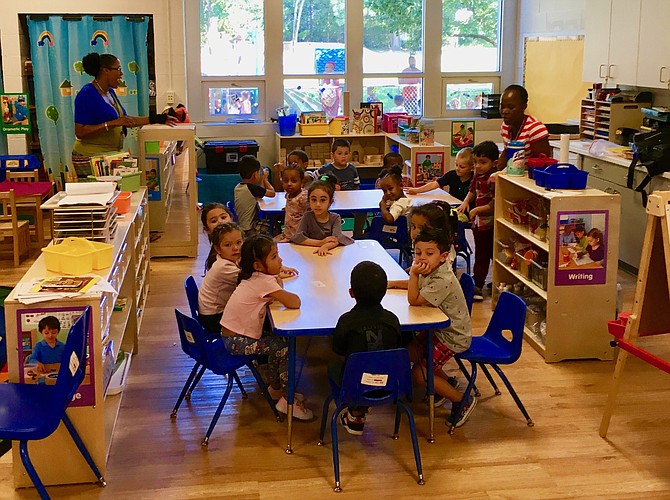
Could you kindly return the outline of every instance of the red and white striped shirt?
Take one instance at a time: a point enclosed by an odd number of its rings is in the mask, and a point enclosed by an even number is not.
[[[531,144],[536,142],[541,139],[548,137],[549,134],[545,125],[534,117],[525,114],[523,123],[516,138],[510,138],[510,133],[509,126],[503,122],[500,131],[504,143],[505,149],[511,140],[521,141],[525,143],[525,149],[526,157],[531,157]]]

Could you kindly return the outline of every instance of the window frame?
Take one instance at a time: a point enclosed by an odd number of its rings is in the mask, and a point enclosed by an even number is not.
[[[446,108],[447,101],[446,88],[448,84],[486,83],[493,83],[493,93],[500,93],[501,86],[500,84],[501,78],[498,71],[494,73],[484,73],[476,75],[470,74],[465,74],[458,76],[453,74],[441,77],[441,100],[440,117],[445,118],[458,118],[477,117],[481,116],[481,109],[465,109],[451,110]]]

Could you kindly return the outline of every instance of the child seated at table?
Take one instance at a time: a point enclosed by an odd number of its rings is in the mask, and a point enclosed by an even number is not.
[[[38,330],[41,334],[44,340],[37,342],[28,360],[29,363],[36,363],[38,375],[45,374],[58,371],[65,346],[65,344],[57,339],[61,326],[59,320],[54,316],[44,316],[38,323]]]
[[[275,299],[291,310],[300,308],[301,301],[299,296],[283,289],[283,283],[280,276],[282,269],[282,260],[278,253],[277,245],[269,235],[258,234],[251,236],[244,241],[241,248],[239,283],[227,302],[221,321],[223,340],[229,352],[234,355],[268,354],[268,375],[270,379],[269,391],[271,396],[278,401],[276,405],[277,410],[283,413],[287,413],[286,387],[288,382],[288,342],[286,338],[276,336],[270,331],[263,331],[267,310],[267,305]],[[310,420],[314,417],[312,411],[303,405],[303,396],[297,394],[293,415],[300,420]]]
[[[199,289],[198,300],[199,319],[204,328],[211,332],[221,331],[220,321],[229,298],[237,286],[239,271],[238,263],[243,241],[242,232],[238,225],[232,222],[217,225],[210,234],[210,241],[217,256],[213,264],[205,276]]]
[[[402,174],[402,167],[395,165],[387,169],[383,169],[378,176],[381,180],[381,188],[384,193],[379,205],[382,218],[388,223],[392,223],[396,221],[398,217],[407,215],[412,207],[412,200],[406,197],[403,189]]]
[[[382,169],[388,169],[396,165],[400,166],[402,171],[404,168],[404,160],[401,154],[393,152],[391,152],[384,155]],[[409,188],[414,187],[411,180],[408,176],[404,175],[402,177],[402,184],[403,188]],[[381,180],[379,177],[375,182],[375,189],[381,189]]]
[[[309,158],[305,151],[298,149],[290,151],[286,157],[286,166],[279,162],[275,163],[274,167],[275,175],[279,175],[281,177],[285,168],[291,165],[301,166],[306,173],[309,166]],[[303,187],[307,187],[312,180],[311,175],[305,175],[303,178]]]
[[[309,205],[311,210],[305,213],[291,241],[298,244],[317,247],[314,253],[323,256],[330,254],[330,250],[341,244],[346,245],[353,243],[353,238],[344,235],[341,228],[342,224],[340,215],[328,211],[334,200],[336,180],[332,174],[324,174],[312,183],[308,190]]]
[[[340,356],[328,362],[328,374],[331,381],[341,387],[346,359],[351,353],[397,348],[402,346],[399,320],[394,313],[383,308],[381,302],[386,293],[387,283],[387,276],[383,268],[377,264],[369,261],[364,261],[357,264],[351,272],[349,293],[356,300],[356,305],[349,311],[343,314],[339,319],[333,335],[332,344],[333,352]],[[368,407],[350,407],[347,413],[341,413],[340,420],[348,433],[362,436]]]
[[[407,281],[394,281],[389,283],[390,287],[408,289],[408,303],[413,306],[429,306],[438,307],[450,318],[450,326],[434,330],[433,345],[433,363],[435,376],[434,385],[436,394],[452,402],[452,411],[447,420],[447,426],[455,421],[457,427],[463,425],[469,417],[477,402],[477,398],[473,394],[460,415],[456,415],[459,404],[464,396],[441,375],[443,365],[456,354],[467,350],[471,342],[471,326],[470,317],[463,292],[448,260],[448,255],[450,244],[448,235],[440,229],[424,229],[415,237],[415,256]],[[423,384],[426,380],[426,333],[421,331],[409,345],[410,356],[414,364],[412,372],[415,383]]]
[[[260,163],[254,155],[245,155],[239,161],[239,174],[241,178],[241,182],[234,187],[234,203],[239,225],[246,236],[252,234],[269,232],[269,226],[267,220],[260,220],[258,216],[259,209],[258,200],[264,197],[275,197],[275,191],[268,179],[268,173],[266,169],[261,169]]]
[[[282,172],[282,182],[285,193],[286,203],[284,213],[284,227],[283,232],[275,237],[275,241],[280,242],[286,242],[290,241],[296,233],[299,225],[304,215],[309,209],[309,204],[307,190],[303,188],[303,181],[305,177],[305,169],[296,163],[291,163],[286,166]]]
[[[211,235],[214,229],[219,225],[225,223],[233,222],[234,218],[226,206],[218,202],[214,202],[204,206],[201,213],[201,221],[203,225],[203,229],[210,239],[211,243]],[[205,264],[205,272],[209,271],[216,260],[217,256],[217,252],[212,244]]]

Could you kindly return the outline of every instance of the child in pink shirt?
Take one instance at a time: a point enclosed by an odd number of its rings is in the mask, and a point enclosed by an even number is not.
[[[285,204],[284,228],[282,233],[274,238],[276,242],[289,242],[296,233],[304,214],[309,210],[309,206],[307,190],[303,188],[303,183],[305,175],[304,169],[296,163],[291,163],[286,166],[282,172],[282,182],[285,193],[286,205]]]
[[[283,284],[280,275],[282,271],[282,260],[279,255],[277,245],[268,235],[256,234],[244,241],[241,249],[239,283],[226,305],[221,321],[223,339],[228,351],[234,355],[268,354],[269,375],[272,381],[268,389],[272,397],[278,400],[276,407],[279,412],[287,413],[286,387],[288,382],[288,339],[263,331],[268,304],[275,299],[288,308],[299,309],[301,304],[300,297],[283,289]],[[310,420],[314,417],[312,411],[303,405],[301,396],[296,395],[293,415],[300,420]]]

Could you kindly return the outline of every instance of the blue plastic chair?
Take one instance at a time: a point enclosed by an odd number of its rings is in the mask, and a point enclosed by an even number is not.
[[[182,348],[186,352],[193,353],[195,359],[200,361],[204,367],[215,374],[227,377],[227,385],[223,396],[216,410],[206,434],[201,444],[206,446],[230,394],[236,370],[244,366],[249,368],[260,387],[266,400],[274,413],[277,421],[281,420],[279,414],[263,380],[252,363],[257,357],[256,355],[243,356],[231,355],[227,350],[221,337],[213,341],[208,340],[206,333],[199,321],[184,314],[176,308],[175,312]]]
[[[471,258],[472,252],[468,243],[465,231],[469,224],[459,221],[457,227],[456,254],[456,258],[454,261],[454,270],[456,266],[456,261],[459,256],[464,259],[466,263],[466,270],[467,274],[471,274]]]
[[[526,310],[526,305],[523,299],[512,293],[506,291],[501,294],[488,326],[486,330],[482,336],[472,338],[470,349],[456,355],[456,359],[469,361],[472,367],[469,382],[458,410],[458,415],[462,412],[464,402],[468,400],[475,383],[478,365],[484,370],[484,365],[490,365],[495,370],[506,386],[518,407],[526,419],[528,426],[534,426],[533,422],[509,381],[498,365],[511,365],[518,360],[521,354]],[[507,339],[502,333],[506,331],[511,331],[511,340]],[[489,378],[498,396],[500,392],[491,378]],[[455,427],[453,423],[448,433],[453,434]]]
[[[232,215],[234,220],[237,221],[237,215],[235,210],[234,201],[235,200],[228,200],[225,204],[225,205]]]
[[[399,251],[399,256],[398,261],[399,265],[403,266],[403,257],[408,265],[411,263],[409,235],[406,216],[401,216],[393,223],[386,222],[380,215],[372,219],[368,233],[368,238],[378,241],[385,249],[395,249]]]
[[[323,442],[330,403],[335,400],[337,407],[331,418],[331,433],[333,444],[332,449],[335,480],[334,492],[341,492],[337,428],[338,415],[348,407],[367,406],[379,406],[385,404],[396,404],[396,410],[393,440],[397,439],[401,415],[401,410],[407,413],[418,476],[418,484],[423,485],[424,481],[413,413],[403,400],[412,401],[411,367],[408,351],[403,348],[397,349],[354,353],[347,357],[341,388],[331,379],[330,383],[332,392],[324,401],[319,446],[323,446]],[[386,385],[366,385],[362,383],[363,374],[374,374],[375,378],[387,377]]]
[[[474,279],[471,275],[467,273],[463,273],[459,278],[459,282],[462,290],[464,294],[469,313],[471,315],[474,298],[474,294],[475,284]]]
[[[66,410],[85,375],[88,332],[91,319],[91,307],[88,306],[70,329],[64,350],[56,384],[52,386],[41,384],[0,384],[0,439],[8,439],[19,441],[20,456],[26,470],[41,498],[48,500],[49,496],[30,459],[28,452],[28,442],[43,439],[54,433],[62,421],[101,486],[105,486],[106,482],[66,413]],[[75,363],[71,359],[73,354],[79,362]],[[67,459],[61,456],[60,460]]]
[[[204,358],[198,350],[194,348],[192,344],[181,342],[183,352],[193,358],[195,363],[171,413],[171,418],[176,418],[178,410],[184,399],[189,400],[193,391],[200,381],[206,370],[205,362]],[[193,276],[188,276],[185,280],[184,285],[189,306],[192,317],[200,322],[198,308],[198,287]],[[221,338],[221,332],[211,332],[205,331],[206,341],[213,341]],[[248,396],[236,372],[233,377],[239,388],[242,394],[242,398],[247,400]]]

